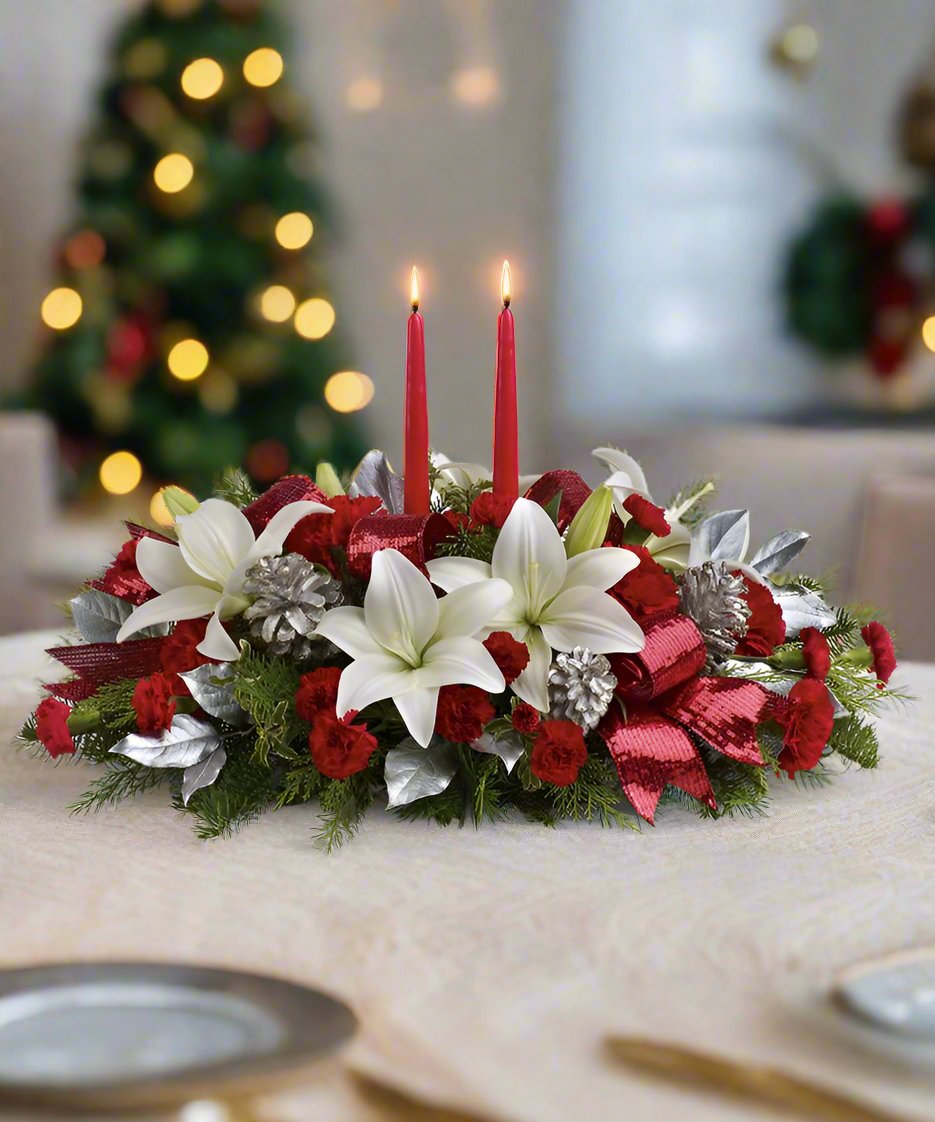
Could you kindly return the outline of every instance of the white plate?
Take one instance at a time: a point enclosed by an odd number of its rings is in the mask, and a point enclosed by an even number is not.
[[[325,994],[276,979],[224,970],[170,965],[121,963],[62,965],[0,971],[0,1100],[42,1105],[108,1109],[182,1103],[191,1099],[241,1093],[294,1072],[342,1045],[353,1033],[356,1021],[348,1008]]]

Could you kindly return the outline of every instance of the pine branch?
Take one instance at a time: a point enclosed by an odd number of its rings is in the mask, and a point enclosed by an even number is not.
[[[437,548],[438,555],[467,557],[490,562],[497,537],[497,531],[492,526],[483,526],[472,530],[464,526],[454,528],[451,536],[440,543]]]
[[[197,819],[196,834],[199,838],[208,839],[229,835],[258,816],[274,802],[277,793],[278,775],[268,767],[258,763],[245,751],[230,751],[224,767],[213,785],[195,792],[186,807],[182,802],[180,790],[175,793],[174,804],[179,810],[193,815]]]
[[[218,474],[214,480],[213,491],[215,497],[228,501],[241,508],[245,507],[254,501],[257,497],[248,477],[244,471],[235,467],[228,467]]]
[[[255,736],[254,757],[260,764],[268,765],[271,755],[295,759],[299,755],[292,745],[307,729],[296,714],[294,700],[300,678],[299,670],[288,660],[245,649],[238,661],[231,664],[234,668],[234,695],[239,704],[248,712],[255,722]]]
[[[638,822],[619,808],[623,798],[619,777],[613,764],[606,756],[591,754],[579,773],[577,781],[565,787],[552,787],[547,789],[556,818],[590,821],[598,820],[604,826],[619,826],[639,831]]]
[[[872,726],[861,721],[859,717],[852,715],[835,721],[829,744],[830,749],[846,760],[862,768],[875,768],[879,761],[879,741],[875,730]]]
[[[85,814],[112,805],[161,785],[180,773],[173,769],[147,768],[133,761],[120,757],[111,757],[107,767],[103,774],[94,779],[78,799],[67,808],[74,814]]]
[[[681,524],[691,527],[703,520],[707,513],[708,502],[717,492],[717,479],[713,477],[703,477],[694,481],[674,494],[667,504],[667,509],[676,509],[702,493],[707,492],[704,497],[693,503],[680,518]]]
[[[374,793],[370,775],[371,768],[343,780],[330,780],[320,792],[321,824],[315,835],[317,843],[329,853],[352,838],[356,834],[367,811],[373,803]]]

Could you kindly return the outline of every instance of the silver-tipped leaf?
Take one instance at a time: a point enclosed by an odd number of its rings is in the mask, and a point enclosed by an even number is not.
[[[197,791],[210,786],[215,782],[227,759],[226,752],[223,747],[219,747],[209,756],[200,762],[185,768],[182,779],[182,796],[183,804],[187,806],[191,798]]]
[[[806,590],[783,589],[771,588],[773,596],[780,607],[786,627],[787,638],[795,638],[803,628],[813,627],[819,630],[824,630],[836,623],[836,615],[817,592]]]
[[[86,589],[69,601],[74,624],[85,643],[114,642],[121,626],[133,611],[134,605],[110,594],[96,589]],[[162,636],[168,633],[169,624],[156,624],[142,630],[135,636],[139,638]]]
[[[761,546],[750,561],[750,566],[763,576],[774,574],[786,568],[803,549],[810,539],[810,534],[800,530],[786,530],[776,535]]]
[[[374,496],[380,498],[386,510],[392,514],[404,513],[404,479],[394,472],[383,452],[374,449],[368,452],[362,459],[353,476],[348,492],[351,497],[366,496]]]
[[[208,663],[180,675],[188,686],[192,696],[197,703],[206,713],[234,727],[240,727],[249,723],[249,716],[235,699],[233,687],[234,671],[232,663]]]
[[[497,739],[488,733],[484,732],[481,737],[471,743],[471,747],[475,750],[482,753],[496,755],[504,762],[508,775],[525,752],[525,747],[521,737],[515,732],[509,732]]]
[[[189,768],[202,762],[221,746],[221,736],[211,724],[187,714],[177,714],[173,719],[171,726],[158,735],[136,733],[130,734],[110,749],[111,753],[119,754],[150,768]]]
[[[398,747],[388,751],[385,762],[385,781],[389,798],[388,807],[392,808],[407,805],[421,798],[441,793],[449,786],[457,770],[457,757],[453,746],[437,737],[433,738],[428,748],[421,747],[410,737],[402,741]]]
[[[733,510],[714,514],[703,520],[693,529],[688,563],[690,567],[702,564],[707,560],[722,561],[735,561],[742,560],[749,545],[750,529],[749,510]]]

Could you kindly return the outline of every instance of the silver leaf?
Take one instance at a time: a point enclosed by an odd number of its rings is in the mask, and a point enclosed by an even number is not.
[[[213,664],[208,663],[180,675],[187,684],[194,699],[205,712],[235,727],[243,726],[249,722],[248,714],[234,698],[233,683],[234,670],[230,663]]]
[[[776,535],[759,548],[750,562],[751,567],[764,576],[781,571],[801,552],[810,539],[810,535],[806,531],[796,530],[786,530]]]
[[[192,795],[197,791],[213,784],[217,778],[227,759],[226,752],[223,747],[219,747],[212,754],[202,761],[186,768],[183,774],[182,783],[182,794],[183,804],[187,806]]]
[[[349,490],[350,496],[375,496],[381,499],[386,510],[392,514],[404,513],[404,479],[393,471],[384,453],[375,449],[368,452],[361,461],[354,474]]]
[[[392,808],[409,804],[421,798],[443,792],[450,784],[457,770],[457,758],[453,745],[434,737],[428,748],[421,747],[413,738],[408,737],[396,748],[388,751],[385,762],[385,781],[389,798],[388,807]]]
[[[773,597],[780,606],[785,624],[788,638],[794,638],[805,627],[814,627],[820,630],[825,630],[836,622],[835,614],[818,593],[806,590],[772,589]]]
[[[693,566],[708,560],[736,561],[742,558],[749,539],[749,512],[745,510],[733,510],[714,514],[705,519],[693,530],[690,551],[689,565]]]
[[[497,755],[504,762],[508,775],[525,752],[525,747],[521,737],[516,732],[510,732],[498,739],[485,732],[475,741],[470,746],[481,753]]]
[[[89,643],[114,642],[121,626],[133,611],[134,605],[108,593],[94,589],[86,589],[69,601],[74,623],[83,640]],[[141,630],[135,637],[140,638],[167,635],[169,624],[157,624]]]
[[[169,729],[158,735],[130,734],[109,750],[113,753],[122,755],[148,767],[157,768],[188,768],[203,761],[220,747],[221,737],[213,726],[188,714],[176,714]]]

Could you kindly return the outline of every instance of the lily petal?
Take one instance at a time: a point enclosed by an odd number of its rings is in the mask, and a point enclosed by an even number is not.
[[[595,589],[578,586],[564,591],[554,599],[539,622],[543,634],[551,646],[560,651],[570,651],[576,646],[586,647],[597,654],[641,651],[645,642],[643,632],[623,606],[612,597]]]
[[[223,588],[230,574],[247,555],[255,542],[254,533],[245,515],[232,504],[220,499],[207,499],[192,514],[180,516],[176,519],[180,550],[185,561],[199,576]]]
[[[342,717],[350,710],[360,710],[377,701],[395,697],[415,688],[417,684],[416,674],[403,660],[385,652],[356,660],[343,670],[339,682],[337,701],[337,716]]]
[[[561,589],[565,581],[567,562],[564,546],[557,528],[544,508],[533,501],[520,498],[515,503],[503,526],[493,551],[492,566],[493,576],[508,581],[517,597],[522,597],[525,602],[527,618],[535,621],[540,611]]]
[[[137,632],[154,624],[200,618],[212,614],[218,601],[218,592],[202,585],[190,585],[173,589],[152,599],[137,607],[124,622],[117,634],[116,641],[121,642]]]
[[[419,684],[433,687],[458,684],[473,685],[492,693],[502,692],[505,688],[504,677],[492,657],[480,641],[463,636],[440,639],[426,650],[422,667],[418,670]]]
[[[327,639],[355,659],[361,659],[384,653],[382,648],[370,634],[366,624],[364,610],[358,607],[343,606],[330,609],[324,614],[313,634]]]
[[[477,559],[458,557],[441,557],[427,562],[426,566],[432,583],[449,593],[469,584],[492,579],[492,569],[489,563]]]
[[[437,710],[439,688],[432,687],[428,688],[417,688],[401,696],[394,697],[394,702],[407,728],[412,736],[422,747],[427,748],[433,736]]]
[[[608,447],[601,447],[593,450],[592,455],[605,464],[612,473],[624,472],[629,477],[632,488],[641,493],[648,495],[648,487],[646,477],[640,464],[629,454],[619,449]]]
[[[364,610],[367,627],[374,639],[386,649],[406,660],[412,666],[419,666],[423,652],[435,633],[439,622],[438,601],[429,581],[412,562],[395,549],[383,549],[374,554],[370,580],[364,600]]]
[[[438,600],[439,611],[438,636],[444,638],[455,636],[475,636],[490,624],[512,598],[513,590],[505,581],[493,579],[457,589]]]
[[[165,593],[177,587],[205,584],[204,578],[189,567],[184,558],[178,545],[143,536],[139,541],[136,554],[137,569],[149,585],[159,593]]]
[[[255,561],[263,557],[275,555],[281,552],[286,538],[299,521],[308,515],[316,513],[333,514],[333,509],[321,503],[312,501],[298,501],[286,505],[275,514],[250,548],[248,555],[249,561]]]
[[[533,706],[541,712],[547,712],[549,708],[548,676],[552,658],[552,648],[538,628],[531,628],[525,638],[530,657],[530,661],[520,675],[513,682],[511,688],[516,695]]]
[[[209,621],[204,639],[198,645],[196,649],[202,654],[210,658],[225,662],[234,661],[239,658],[239,650],[237,645],[231,638],[223,627],[218,614],[214,613]]]
[[[639,557],[631,550],[613,547],[588,550],[569,559],[564,587],[586,586],[603,592],[617,584],[625,576],[639,565]]]

